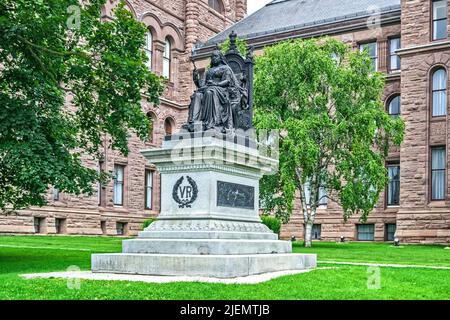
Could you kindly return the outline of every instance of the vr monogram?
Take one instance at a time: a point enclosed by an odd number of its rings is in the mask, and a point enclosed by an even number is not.
[[[174,200],[179,204],[179,208],[191,208],[192,203],[194,203],[197,198],[198,194],[198,189],[196,183],[191,177],[187,176],[188,185],[181,186],[184,180],[184,175],[182,177],[178,179],[173,188],[172,195]]]

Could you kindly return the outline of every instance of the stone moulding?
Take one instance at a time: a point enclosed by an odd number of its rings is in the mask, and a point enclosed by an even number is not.
[[[151,163],[157,166],[161,172],[179,171],[189,169],[195,169],[195,166],[203,166],[203,168],[208,165],[212,168],[220,168],[217,166],[223,166],[220,170],[235,170],[241,173],[259,173],[260,176],[272,173],[278,164],[277,160],[257,154],[254,150],[242,148],[243,149],[231,149],[218,145],[195,147],[181,145],[172,149],[153,149],[145,150],[141,152],[146,158],[150,159]]]
[[[263,224],[256,220],[253,222],[245,222],[233,220],[202,220],[198,219],[194,220],[185,220],[171,221],[166,218],[166,220],[157,221],[151,224],[144,232],[155,231],[222,231],[245,232],[270,232],[270,230]]]

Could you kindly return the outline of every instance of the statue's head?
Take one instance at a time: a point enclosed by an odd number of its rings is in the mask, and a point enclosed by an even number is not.
[[[225,58],[222,53],[219,49],[215,49],[212,54],[211,59],[211,65],[213,66],[217,66],[221,64],[226,64]]]

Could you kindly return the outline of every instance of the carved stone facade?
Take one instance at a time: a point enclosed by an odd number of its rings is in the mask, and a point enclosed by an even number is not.
[[[123,187],[123,200],[121,205],[114,205],[114,181],[100,188],[100,192],[90,197],[76,197],[50,190],[48,194],[49,205],[41,208],[31,208],[8,216],[0,215],[0,233],[33,234],[37,233],[48,234],[60,233],[65,234],[114,235],[135,235],[142,230],[142,224],[144,220],[159,213],[160,209],[160,187],[159,174],[149,165],[139,151],[160,146],[166,133],[175,132],[186,122],[189,99],[193,90],[192,75],[192,65],[189,59],[192,48],[197,42],[203,42],[245,16],[247,0],[218,0],[220,12],[210,7],[208,0],[126,0],[127,6],[137,20],[141,21],[148,27],[152,37],[152,43],[149,48],[152,54],[152,70],[158,74],[163,74],[166,41],[170,41],[170,75],[159,107],[151,106],[143,96],[142,108],[153,120],[153,140],[145,144],[134,135],[130,138],[128,158],[108,149],[104,153],[104,161],[100,164],[86,159],[86,164],[94,168],[100,168],[108,172],[113,172],[116,165],[122,166],[124,172]],[[102,19],[112,19],[112,11],[119,1],[115,0],[108,0],[102,14]],[[154,172],[152,187],[146,184],[146,172]],[[151,208],[146,208],[146,191],[152,194]]]

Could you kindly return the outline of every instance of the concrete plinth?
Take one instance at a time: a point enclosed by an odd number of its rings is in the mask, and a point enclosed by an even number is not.
[[[163,254],[176,254],[199,255],[232,255],[261,254],[292,253],[292,248],[291,243],[287,241],[263,240],[237,240],[215,239],[136,239],[123,241],[123,253],[140,253]]]
[[[254,141],[248,138],[243,139],[212,133],[202,133],[177,135],[165,141],[162,148],[142,151],[143,155],[152,163],[156,165],[161,174],[161,212],[157,220],[142,232],[137,239],[123,241],[123,253],[115,254],[97,254],[92,256],[92,272],[97,273],[117,273],[162,276],[197,276],[219,278],[233,278],[282,271],[310,269],[316,267],[316,255],[292,254],[292,247],[290,242],[278,240],[278,236],[262,223],[259,214],[259,181],[264,174],[270,174],[276,170],[277,160],[259,152]]]
[[[234,278],[279,271],[310,269],[316,267],[316,256],[305,254],[266,254],[244,255],[173,255],[151,254],[120,254],[112,254],[92,255],[92,272],[150,275],[177,276],[197,276],[217,278]]]

